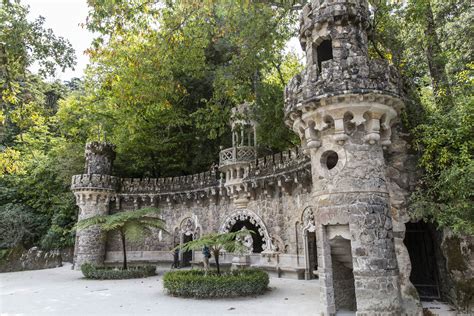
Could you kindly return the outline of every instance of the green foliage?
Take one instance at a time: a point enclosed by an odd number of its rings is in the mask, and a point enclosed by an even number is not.
[[[157,217],[159,210],[155,208],[148,207],[137,210],[120,212],[110,215],[100,215],[92,217],[79,221],[76,226],[79,231],[97,225],[102,230],[106,232],[119,231],[123,231],[127,240],[134,241],[141,240],[146,235],[152,232],[151,228],[159,229],[165,232],[165,223],[161,218]]]
[[[232,297],[260,295],[265,293],[268,289],[269,277],[267,273],[258,269],[242,269],[219,275],[218,274],[206,273],[200,270],[180,271],[175,271],[167,272],[163,278],[163,285],[169,294],[175,296],[202,298]]]
[[[276,84],[267,78],[274,76],[276,66],[289,73],[300,66],[296,61],[288,62],[283,48],[293,33],[296,14],[290,10],[257,3],[248,5],[230,2],[204,3],[157,3],[144,1],[124,1],[119,3],[102,0],[92,2],[87,28],[100,33],[89,52],[92,62],[86,77],[85,93],[69,97],[59,110],[69,131],[81,137],[94,138],[99,125],[107,132],[108,139],[117,145],[118,157],[115,170],[121,175],[159,177],[194,173],[206,170],[214,163],[221,146],[229,146],[231,140],[228,125],[230,108],[244,101],[256,101],[257,107],[261,107],[259,118],[269,133],[277,129],[283,141],[274,141],[266,136],[261,138],[261,145],[277,150],[291,146],[290,133],[281,120],[282,112],[283,83]]]
[[[34,213],[28,206],[18,203],[9,203],[0,205],[0,249],[11,248],[18,246],[22,246],[27,248],[38,242],[42,235],[47,229],[47,222],[45,217]]]
[[[121,279],[142,278],[151,276],[156,275],[156,266],[151,265],[141,266],[136,266],[125,269],[113,268],[97,267],[89,263],[84,263],[86,264],[81,265],[81,271],[85,278],[89,279],[108,280],[117,279]]]
[[[395,65],[403,76],[409,99],[404,123],[411,133],[415,147],[420,154],[419,164],[424,172],[421,180],[411,199],[410,211],[415,218],[423,218],[434,222],[441,227],[449,227],[457,233],[473,234],[474,230],[473,180],[474,133],[473,64],[473,16],[470,1],[433,1],[411,0],[404,4],[393,2],[389,4],[383,1],[373,1],[375,33],[372,37],[372,54],[388,59]]]
[[[0,211],[2,218],[2,232],[5,242],[2,246],[18,244],[25,246],[40,245],[47,249],[64,247],[73,245],[72,224],[75,220],[76,207],[69,189],[70,177],[82,169],[82,162],[76,158],[82,156],[82,144],[80,152],[74,151],[76,144],[66,141],[58,130],[58,122],[55,116],[58,106],[58,101],[68,93],[68,89],[58,82],[45,82],[45,77],[54,75],[59,67],[63,70],[73,66],[75,61],[74,53],[69,42],[62,38],[55,36],[51,30],[44,27],[44,18],[40,17],[33,21],[27,20],[28,8],[17,1],[3,1],[0,11],[0,178]],[[39,75],[32,74],[29,69],[33,65],[39,68]]]

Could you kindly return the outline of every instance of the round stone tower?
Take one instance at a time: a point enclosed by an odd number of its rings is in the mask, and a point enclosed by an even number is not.
[[[248,175],[251,162],[256,160],[257,156],[256,143],[256,123],[252,118],[251,107],[251,103],[244,103],[232,109],[231,123],[232,135],[232,147],[221,150],[219,160],[219,170],[225,174],[225,186],[229,195],[233,200],[237,208],[245,208],[249,200],[249,191],[245,184],[242,180]]]
[[[399,315],[403,312],[415,315],[416,311],[403,311],[396,254],[393,235],[389,193],[386,185],[384,151],[391,143],[391,127],[396,122],[403,103],[400,94],[400,80],[395,71],[386,62],[369,59],[367,42],[368,18],[368,4],[366,0],[314,0],[304,7],[300,21],[300,40],[307,57],[306,69],[290,81],[285,90],[285,121],[300,137],[304,149],[311,158],[313,189],[312,193],[317,227],[318,270],[321,289],[321,300],[324,307],[323,315],[331,315],[341,309],[356,310],[358,315]]]
[[[86,144],[85,151],[85,155],[86,161],[84,174],[73,176],[71,188],[76,198],[76,202],[79,207],[79,213],[78,220],[84,219],[98,215],[107,215],[109,211],[109,207],[110,199],[115,193],[118,182],[117,178],[110,175],[115,154],[114,147],[112,144],[104,142],[91,142]],[[105,257],[106,238],[106,234],[97,227],[93,227],[77,232],[74,257],[74,268],[78,270],[83,263],[88,262],[98,265],[103,265]]]

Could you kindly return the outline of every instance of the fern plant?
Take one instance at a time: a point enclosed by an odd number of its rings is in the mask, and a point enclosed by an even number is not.
[[[165,229],[165,222],[162,218],[158,216],[160,211],[156,208],[148,207],[132,211],[120,212],[110,215],[100,215],[92,217],[79,221],[76,225],[76,230],[83,230],[96,225],[104,232],[111,232],[118,231],[121,239],[123,256],[123,269],[127,269],[126,241],[140,241],[147,235],[151,234],[153,228],[162,230],[164,233],[168,233]]]
[[[217,272],[220,276],[219,254],[223,251],[240,253],[247,248],[241,242],[237,241],[237,237],[244,237],[250,234],[254,234],[254,231],[243,229],[235,232],[219,233],[212,233],[205,235],[198,239],[190,241],[179,246],[175,248],[184,251],[198,250],[204,248],[205,246],[209,247],[211,253],[215,260]]]

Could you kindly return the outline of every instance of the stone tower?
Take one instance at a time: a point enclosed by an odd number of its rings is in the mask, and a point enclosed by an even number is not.
[[[368,4],[366,0],[314,0],[304,7],[300,21],[300,42],[306,53],[307,63],[305,70],[290,81],[285,90],[285,121],[300,137],[304,149],[311,159],[313,185],[312,198],[316,221],[318,264],[323,310],[323,315],[330,315],[341,309],[356,310],[358,315],[399,315],[403,313],[414,314],[418,311],[404,311],[400,288],[399,272],[394,242],[389,193],[386,185],[384,151],[391,143],[391,130],[403,105],[400,95],[400,80],[395,71],[384,61],[369,59],[367,39],[368,21]]]
[[[251,104],[244,103],[232,109],[231,123],[232,137],[232,147],[221,150],[219,160],[219,169],[225,176],[225,186],[229,195],[233,200],[237,208],[246,208],[250,196],[248,184],[241,181],[248,175],[251,162],[256,160],[257,156],[256,143],[256,122],[252,119]]]
[[[76,198],[76,202],[79,207],[79,213],[78,220],[84,219],[98,215],[107,215],[109,211],[109,204],[112,197],[114,196],[118,182],[117,178],[111,176],[112,166],[115,157],[114,146],[109,143],[103,142],[92,142],[86,144],[85,151],[85,156],[86,160],[84,174],[73,176],[71,188]],[[74,257],[74,268],[78,270],[83,263],[88,262],[98,265],[103,265],[105,257],[106,238],[106,234],[96,227],[93,227],[77,232]]]

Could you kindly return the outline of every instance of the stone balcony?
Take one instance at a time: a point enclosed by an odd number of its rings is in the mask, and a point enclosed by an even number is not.
[[[230,165],[234,164],[243,163],[248,163],[254,161],[257,157],[257,151],[255,147],[251,146],[241,146],[237,147],[233,147],[222,150],[219,155],[219,168]]]

